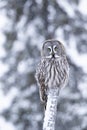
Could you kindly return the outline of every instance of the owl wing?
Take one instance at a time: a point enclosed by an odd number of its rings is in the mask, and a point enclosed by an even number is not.
[[[37,68],[36,71],[36,76],[35,76],[38,84],[39,86],[39,88],[40,98],[43,103],[46,103],[47,99],[47,93],[46,95],[47,87],[45,85],[45,63],[43,61],[39,61],[41,62],[39,63]]]

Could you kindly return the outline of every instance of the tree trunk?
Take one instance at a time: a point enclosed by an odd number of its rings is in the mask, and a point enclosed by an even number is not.
[[[48,95],[47,106],[46,107],[44,121],[43,126],[43,130],[55,130],[55,123],[57,110],[57,106],[58,96],[59,89],[55,88],[54,89],[50,89]]]

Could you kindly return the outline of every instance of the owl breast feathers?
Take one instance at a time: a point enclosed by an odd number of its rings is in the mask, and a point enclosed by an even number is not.
[[[47,99],[47,94],[50,88],[59,88],[59,89],[66,86],[68,80],[69,72],[69,67],[66,57],[66,55],[64,47],[59,41],[53,40],[49,40],[47,41],[43,44],[42,51],[41,60],[36,70],[36,79],[38,83],[39,87],[40,94],[40,98],[42,102],[46,103]]]

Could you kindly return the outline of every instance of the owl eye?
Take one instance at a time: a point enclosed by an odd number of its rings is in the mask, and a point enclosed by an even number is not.
[[[57,51],[59,49],[56,47],[54,47],[54,51]]]
[[[51,52],[51,48],[48,47],[47,50],[49,52]]]

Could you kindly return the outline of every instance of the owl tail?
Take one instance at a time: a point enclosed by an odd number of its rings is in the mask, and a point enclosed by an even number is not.
[[[44,97],[44,101],[43,99],[44,105],[44,110],[46,110],[47,100],[47,96],[45,92]]]
[[[46,109],[47,101],[47,95],[45,91],[40,91],[41,93],[40,94],[40,98],[44,106],[44,109]]]
[[[47,100],[44,104],[44,110],[46,110],[47,102]]]

